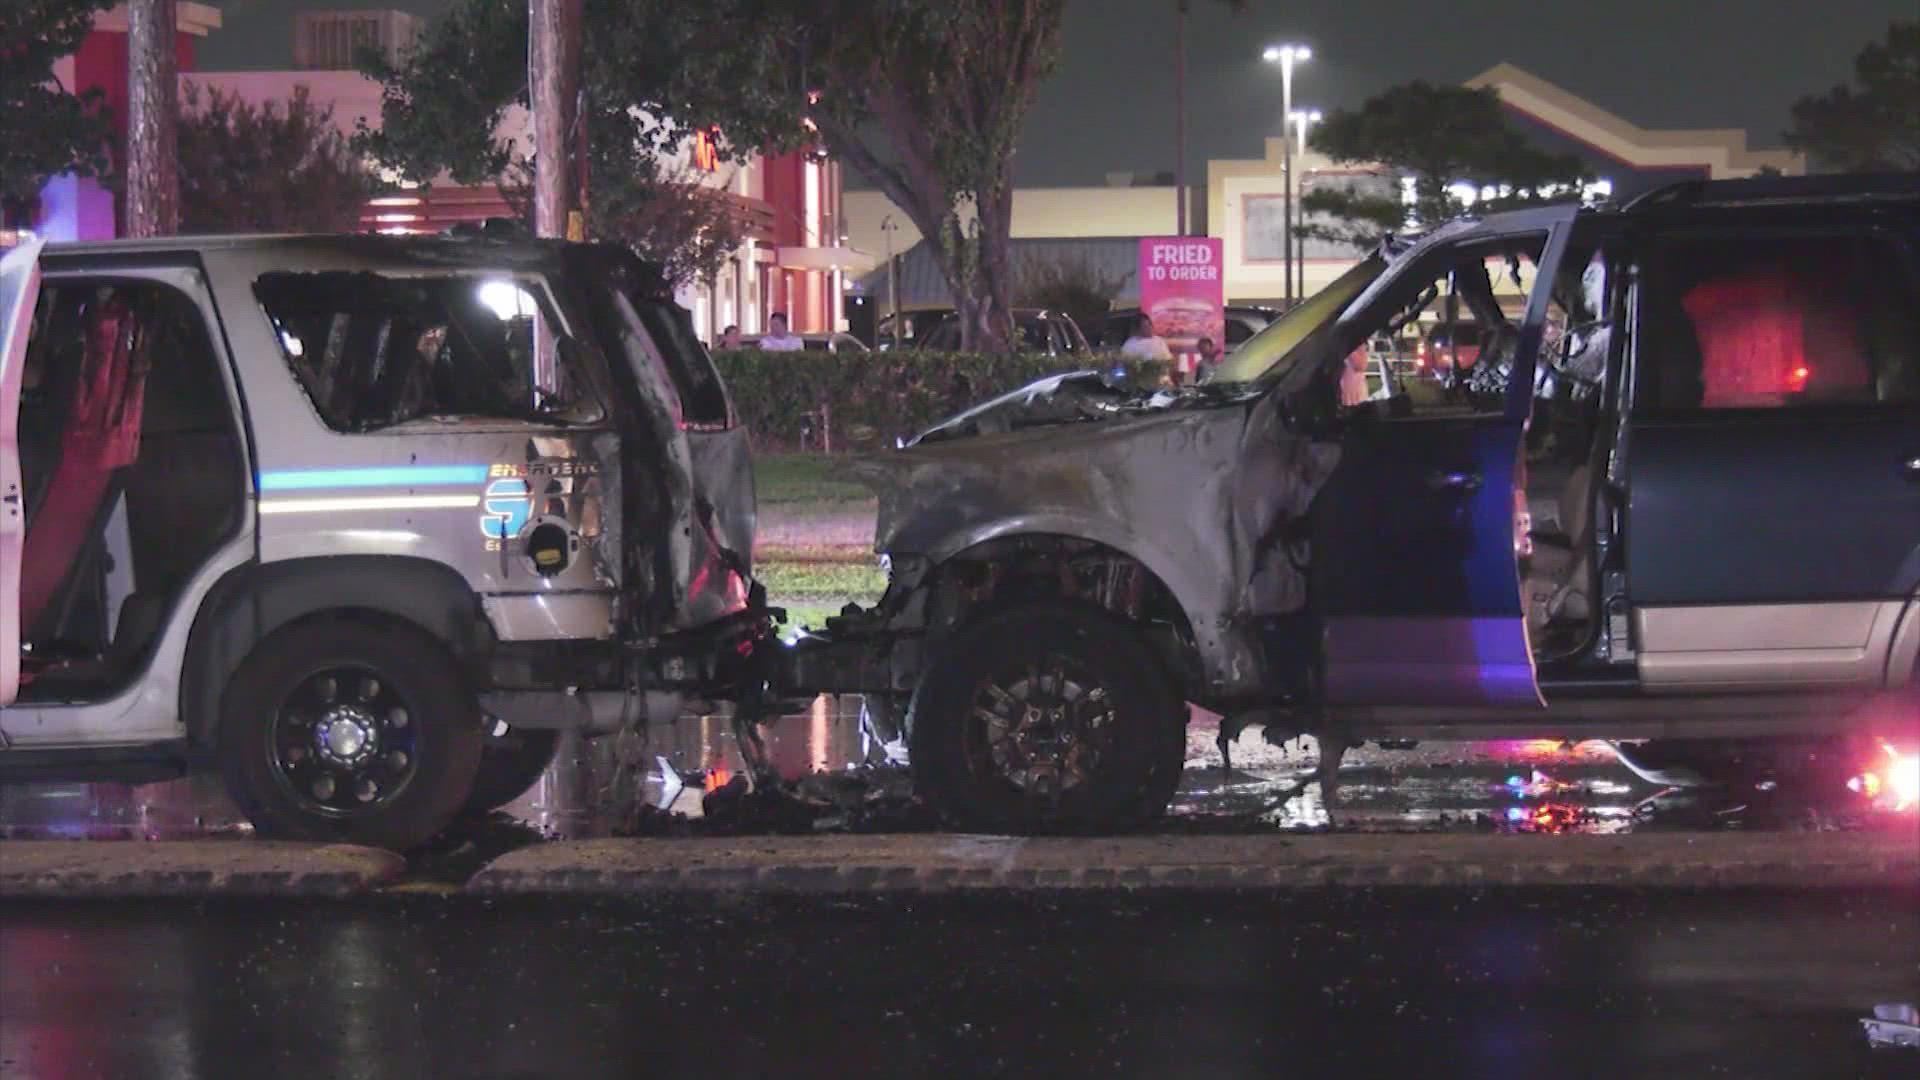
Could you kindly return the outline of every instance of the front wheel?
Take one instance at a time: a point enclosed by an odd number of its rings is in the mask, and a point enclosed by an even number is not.
[[[304,622],[279,630],[257,645],[230,681],[223,700],[218,746],[226,787],[260,834],[277,837],[352,842],[406,851],[433,836],[450,822],[468,796],[480,762],[483,737],[478,704],[452,655],[431,636],[407,626],[340,619]]]
[[[1130,627],[1097,610],[1059,604],[1037,604],[996,614],[961,632],[943,646],[914,694],[908,726],[915,787],[940,817],[954,827],[997,832],[1109,831],[1134,827],[1164,812],[1177,786],[1184,761],[1184,707],[1157,658]]]

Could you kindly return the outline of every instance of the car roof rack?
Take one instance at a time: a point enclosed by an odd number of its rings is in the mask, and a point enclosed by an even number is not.
[[[1726,180],[1685,180],[1659,187],[1625,202],[1620,209],[1628,213],[1678,207],[1734,206],[1779,202],[1861,201],[1920,201],[1920,172],[1878,174],[1845,174],[1810,176],[1764,176]]]

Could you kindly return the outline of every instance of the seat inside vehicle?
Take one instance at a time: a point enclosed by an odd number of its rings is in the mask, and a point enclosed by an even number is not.
[[[56,283],[48,283],[37,306],[24,372],[20,427],[27,528],[22,560],[23,700],[83,701],[109,696],[136,675],[164,627],[167,615],[197,571],[239,525],[245,490],[244,459],[226,387],[203,317],[191,299],[167,286],[144,282]]]

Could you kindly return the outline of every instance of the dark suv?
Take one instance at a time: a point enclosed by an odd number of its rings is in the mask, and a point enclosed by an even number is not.
[[[1873,755],[1920,730],[1920,175],[1681,183],[1618,209],[1543,208],[1450,223],[1414,240],[1392,241],[1234,352],[1206,385],[1131,399],[1092,376],[1057,378],[971,411],[864,467],[881,495],[877,548],[888,556],[892,583],[881,603],[796,652],[797,681],[824,689],[871,690],[877,716],[901,713],[922,792],[954,822],[988,827],[1118,826],[1160,812],[1181,772],[1188,701],[1273,733],[1314,732],[1333,753],[1364,738],[1605,737],[1703,762],[1730,743],[1872,737]],[[1342,387],[1350,355],[1439,311],[1478,327],[1478,351],[1458,395],[1399,379],[1358,401]]]

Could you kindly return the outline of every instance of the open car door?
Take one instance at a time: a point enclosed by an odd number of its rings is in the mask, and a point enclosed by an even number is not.
[[[1375,334],[1392,320],[1442,309],[1435,296],[1476,278],[1475,313],[1494,321],[1496,338],[1482,354],[1471,381],[1447,391],[1368,401],[1345,408],[1339,463],[1317,499],[1313,517],[1314,592],[1324,634],[1324,700],[1331,706],[1541,707],[1522,599],[1520,559],[1528,542],[1523,451],[1533,398],[1533,376],[1556,268],[1564,253],[1576,210],[1569,206],[1501,217],[1411,252],[1397,272],[1378,281],[1342,319],[1350,336]]]
[[[21,628],[19,599],[25,531],[25,507],[17,435],[24,361],[39,284],[38,255],[42,242],[34,239],[14,248],[0,258],[0,708],[14,702],[19,688]]]

